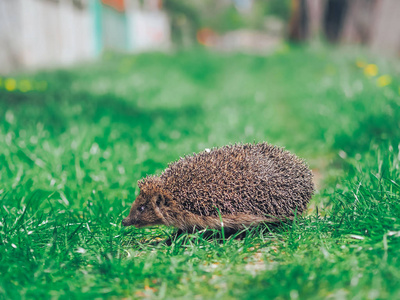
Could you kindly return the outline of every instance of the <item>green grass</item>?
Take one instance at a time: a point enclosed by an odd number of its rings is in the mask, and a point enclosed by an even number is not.
[[[94,298],[233,299],[343,299],[400,299],[400,170],[400,98],[398,93],[399,79],[393,76],[399,63],[373,57],[367,58],[380,67],[379,75],[388,74],[393,77],[390,85],[378,88],[375,77],[369,79],[355,63],[357,57],[345,51],[294,49],[267,57],[218,54],[195,50],[170,54],[144,54],[136,56],[106,57],[103,61],[70,69],[17,76],[17,91],[0,90],[0,298],[55,298],[90,299]],[[243,239],[207,239],[203,232],[175,237],[170,247],[163,242],[175,231],[164,227],[139,229],[120,226],[138,192],[136,181],[148,174],[159,174],[170,162],[184,155],[227,143],[265,141],[282,146],[306,159],[316,174],[322,174],[324,179],[314,197],[308,213],[297,218],[294,223],[275,227],[262,226],[249,230]],[[25,92],[18,91],[18,84],[24,79],[36,82],[47,81],[47,87]]]

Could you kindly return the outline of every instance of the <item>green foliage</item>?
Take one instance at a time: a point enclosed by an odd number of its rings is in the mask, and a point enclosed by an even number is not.
[[[188,299],[198,297],[206,299],[255,299],[388,298],[400,298],[400,243],[399,98],[396,79],[388,86],[378,87],[374,78],[367,78],[355,64],[354,58],[340,49],[339,56],[330,50],[286,49],[269,57],[257,57],[237,54],[225,55],[194,50],[169,55],[156,53],[122,57],[107,55],[102,62],[70,69],[16,76],[16,80],[47,82],[46,90],[7,91],[0,86],[0,275],[0,298],[137,298]],[[179,156],[230,143],[266,141],[286,148],[307,159],[315,173],[323,173],[325,179],[315,196],[307,214],[298,217],[294,222],[277,226],[262,226],[245,231],[241,240],[226,236],[210,238],[206,232],[176,236],[171,228],[122,228],[120,223],[138,192],[136,181],[147,174],[157,174]],[[393,73],[388,63],[381,61],[380,68],[389,74]]]
[[[165,0],[163,3],[164,7],[168,14],[171,21],[172,37],[175,42],[185,45],[190,42],[195,42],[196,32],[202,28],[210,28],[219,33],[245,28],[252,29],[261,30],[265,29],[265,19],[269,16],[274,16],[279,18],[284,22],[289,19],[290,11],[290,0],[259,0],[253,1],[252,8],[248,11],[242,11],[234,5],[234,2],[225,1],[217,2],[211,0],[193,1]]]
[[[269,1],[265,1],[265,12],[266,15],[273,15],[279,17],[283,20],[288,20],[290,15],[290,9],[291,1],[289,0],[267,0]],[[260,3],[264,2],[264,1],[259,1]],[[255,3],[258,4],[258,2]]]
[[[180,44],[184,43],[185,35],[187,35],[194,40],[196,35],[197,30],[201,28],[201,18],[199,12],[191,3],[186,1],[172,0],[163,1],[164,8],[168,13],[170,20],[171,24],[171,28],[172,38],[174,42]]]

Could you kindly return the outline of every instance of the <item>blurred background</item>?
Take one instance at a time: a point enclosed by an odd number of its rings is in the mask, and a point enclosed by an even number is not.
[[[18,70],[39,68],[56,65],[66,65],[82,61],[94,60],[106,51],[115,51],[127,53],[159,50],[168,51],[183,47],[191,47],[198,44],[220,51],[239,51],[260,54],[272,53],[286,39],[294,42],[313,41],[328,41],[334,43],[363,44],[375,51],[391,55],[398,55],[400,51],[400,23],[398,19],[400,12],[400,1],[390,0],[223,0],[216,1],[206,0],[181,1],[177,0],[0,0],[0,74],[6,74]]]
[[[400,0],[38,0],[0,0],[0,299],[264,299],[266,294],[271,299],[400,299],[400,63]],[[120,227],[139,191],[136,181],[150,174],[160,174],[168,164],[182,156],[237,142],[249,143],[262,141],[283,147],[306,160],[312,170],[317,190],[305,215],[292,224],[270,229],[250,230],[245,239],[210,243],[201,236],[176,239],[171,247],[153,242],[168,238],[173,231],[164,227],[139,229]]]

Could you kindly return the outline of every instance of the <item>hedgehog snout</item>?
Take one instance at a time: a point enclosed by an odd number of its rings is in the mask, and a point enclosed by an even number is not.
[[[124,218],[122,221],[122,225],[126,227],[127,226],[133,225],[133,224],[132,220],[128,217]]]

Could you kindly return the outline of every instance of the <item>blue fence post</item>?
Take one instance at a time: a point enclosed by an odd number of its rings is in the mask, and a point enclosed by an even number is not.
[[[102,5],[99,0],[91,0],[91,9],[93,17],[94,23],[94,31],[93,36],[94,34],[95,55],[98,56],[102,53],[103,47],[103,39],[102,18]]]

